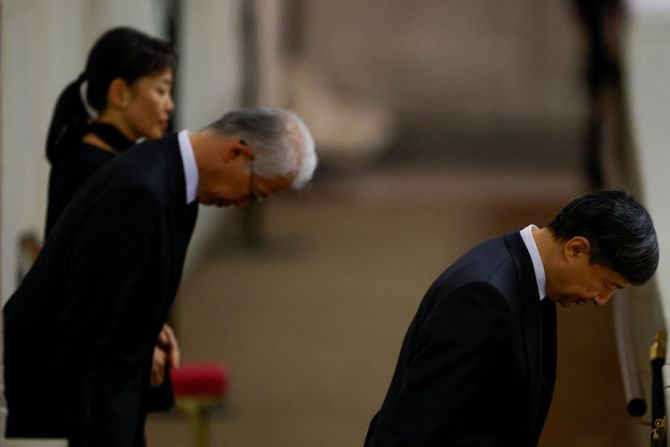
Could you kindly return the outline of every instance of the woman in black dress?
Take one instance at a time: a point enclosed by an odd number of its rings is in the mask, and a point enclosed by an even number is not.
[[[59,217],[75,194],[91,175],[108,162],[143,138],[153,139],[163,137],[174,105],[171,94],[173,74],[178,59],[173,47],[168,43],[127,27],[119,27],[108,31],[99,38],[89,53],[85,70],[77,79],[66,87],[57,101],[47,137],[46,152],[51,165],[45,233],[45,239],[57,223]],[[166,324],[161,332],[155,349],[150,383],[152,387],[150,409],[168,409],[173,403],[172,388],[166,373],[168,364],[179,366],[179,348],[171,328]]]
[[[47,138],[47,157],[52,166],[50,175],[48,205],[45,234],[49,234],[66,205],[91,174],[115,156],[132,146],[141,138],[160,138],[164,133],[174,106],[171,95],[173,71],[176,64],[176,55],[170,43],[152,37],[130,28],[122,27],[112,29],[99,38],[89,53],[86,68],[79,78],[66,87],[57,102]]]

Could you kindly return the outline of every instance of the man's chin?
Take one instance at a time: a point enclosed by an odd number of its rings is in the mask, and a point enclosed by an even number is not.
[[[555,304],[559,304],[563,305],[562,300],[564,299],[562,298],[558,298],[558,299],[551,297],[553,296],[547,295],[546,296],[544,299],[547,299],[555,303]]]
[[[576,302],[575,300],[569,297],[560,297],[556,299],[552,299],[554,302],[565,308]]]
[[[200,200],[200,203],[206,206],[208,206],[227,207],[231,205],[231,202],[226,200],[219,200],[209,197],[207,197]]]
[[[581,298],[575,297],[565,296],[567,297],[562,297],[557,300],[558,304],[565,308],[573,304],[579,305],[590,302],[587,300],[585,300]]]

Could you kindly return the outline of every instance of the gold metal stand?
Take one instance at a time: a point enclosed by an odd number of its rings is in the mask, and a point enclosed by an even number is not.
[[[223,401],[220,397],[212,396],[202,396],[191,398],[177,398],[176,403],[176,408],[186,414],[192,429],[193,435],[193,447],[209,447],[209,432],[210,434],[208,414],[211,410],[222,407]]]
[[[666,432],[667,422],[665,412],[664,386],[662,375],[662,369],[665,362],[666,344],[667,336],[666,331],[662,330],[657,332],[655,340],[650,349],[650,358],[652,370],[652,418],[653,424],[650,436],[650,443],[651,447],[666,447]]]

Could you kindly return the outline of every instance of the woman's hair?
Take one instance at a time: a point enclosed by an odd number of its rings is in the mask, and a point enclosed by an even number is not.
[[[175,69],[177,62],[177,55],[171,44],[166,41],[155,38],[128,27],[118,27],[108,31],[100,37],[89,52],[84,72],[64,89],[56,103],[48,133],[46,148],[47,157],[52,164],[62,156],[66,150],[79,142],[84,133],[91,116],[87,108],[99,113],[105,110],[109,86],[114,79],[121,78],[129,85],[133,84],[138,78],[160,72],[168,68]]]

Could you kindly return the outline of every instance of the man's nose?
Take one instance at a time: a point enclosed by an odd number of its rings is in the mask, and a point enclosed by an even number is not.
[[[606,304],[612,297],[614,293],[614,291],[605,291],[600,294],[594,299],[594,303],[598,306],[601,306]]]

